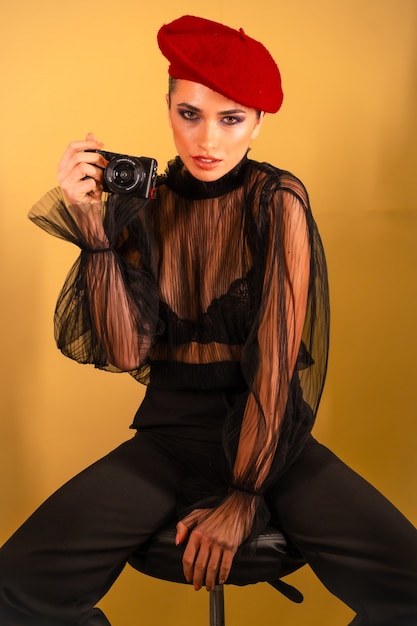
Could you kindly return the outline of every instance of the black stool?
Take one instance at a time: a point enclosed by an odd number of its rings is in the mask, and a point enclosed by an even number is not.
[[[282,534],[271,526],[255,540],[248,542],[241,547],[235,556],[230,574],[226,583],[241,586],[263,582],[267,582],[294,602],[302,602],[303,596],[298,590],[284,582],[280,578],[294,572],[306,563],[294,547],[290,545]],[[129,564],[138,571],[153,577],[177,583],[186,583],[182,568],[182,556],[186,546],[175,546],[175,540],[176,530],[175,526],[169,526],[155,534],[146,544],[135,552],[129,560]],[[225,622],[224,609],[224,585],[216,585],[214,590],[209,592],[210,612],[210,626],[224,626]]]

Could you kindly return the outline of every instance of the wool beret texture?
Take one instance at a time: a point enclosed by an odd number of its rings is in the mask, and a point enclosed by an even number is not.
[[[170,63],[168,71],[171,77],[200,83],[241,105],[271,113],[277,112],[282,104],[283,96],[280,72],[273,58],[263,44],[246,35],[242,29],[236,30],[225,25],[203,18],[186,15],[160,27],[157,38],[160,50]]]

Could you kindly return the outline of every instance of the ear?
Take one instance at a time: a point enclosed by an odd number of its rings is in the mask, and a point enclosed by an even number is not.
[[[262,127],[263,122],[265,115],[266,114],[262,111],[259,116],[259,117],[256,118],[256,122],[255,126],[251,135],[251,140],[256,139],[258,136]]]

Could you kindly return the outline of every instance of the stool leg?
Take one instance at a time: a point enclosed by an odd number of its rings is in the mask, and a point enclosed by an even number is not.
[[[210,626],[225,626],[224,596],[224,585],[217,584],[213,590],[209,592],[210,612]]]

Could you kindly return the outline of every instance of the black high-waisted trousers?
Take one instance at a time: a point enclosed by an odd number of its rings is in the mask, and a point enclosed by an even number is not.
[[[132,552],[158,529],[176,518],[177,494],[184,480],[191,477],[216,483],[224,474],[225,461],[221,443],[221,427],[226,409],[225,397],[217,393],[172,393],[148,391],[137,420],[144,425],[134,437],[72,479],[47,500],[23,525],[0,550],[0,625],[8,626],[109,626],[109,621],[95,605],[113,584]],[[285,532],[303,554],[311,567],[326,587],[356,612],[355,626],[417,626],[417,533],[415,528],[378,492],[327,449],[311,438],[295,461],[266,495],[274,524]]]

